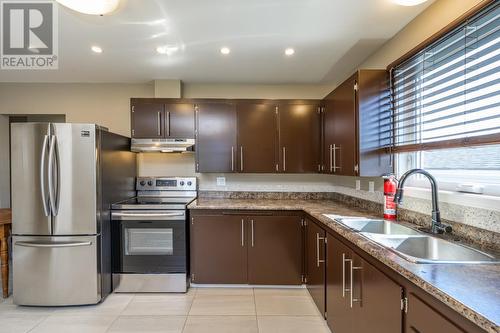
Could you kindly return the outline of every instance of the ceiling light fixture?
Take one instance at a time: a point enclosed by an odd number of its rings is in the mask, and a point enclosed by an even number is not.
[[[120,0],[55,0],[60,4],[80,13],[92,15],[101,15],[108,14],[116,10],[119,4]]]
[[[156,49],[156,51],[160,54],[165,54],[170,55],[178,51],[180,47],[176,46],[168,45],[164,45],[162,46],[158,46]]]
[[[103,51],[101,47],[94,45],[95,46],[91,46],[91,50],[95,53],[102,53]]]
[[[228,55],[231,51],[228,47],[223,47],[220,49],[220,53],[224,55]]]
[[[423,3],[427,1],[428,0],[392,0],[393,3],[403,6],[415,6]]]
[[[289,48],[285,49],[285,55],[290,56],[292,56],[295,52],[296,51],[292,48]]]

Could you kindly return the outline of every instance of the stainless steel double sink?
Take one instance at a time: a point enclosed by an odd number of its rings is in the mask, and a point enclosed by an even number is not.
[[[499,263],[498,259],[491,255],[463,245],[458,244],[429,235],[409,227],[396,223],[385,220],[364,218],[360,217],[347,217],[328,214],[324,214],[325,216],[355,232],[359,232],[363,236],[392,251],[407,260],[411,262],[423,264],[427,263],[434,264],[444,263],[469,264],[484,264]]]

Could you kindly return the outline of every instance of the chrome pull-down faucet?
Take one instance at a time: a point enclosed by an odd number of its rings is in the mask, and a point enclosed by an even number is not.
[[[399,181],[395,196],[394,197],[394,203],[401,204],[403,195],[403,188],[406,181],[408,177],[414,174],[421,174],[425,176],[429,180],[431,185],[432,199],[432,217],[431,232],[435,234],[440,234],[446,232],[451,232],[452,230],[451,226],[441,223],[440,213],[439,209],[438,200],[438,188],[436,179],[428,172],[422,169],[411,169],[402,175],[401,179]]]

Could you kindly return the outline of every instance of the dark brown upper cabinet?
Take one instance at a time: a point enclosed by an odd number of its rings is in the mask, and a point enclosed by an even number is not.
[[[278,108],[279,118],[279,142],[278,157],[279,155],[278,171],[288,173],[314,173],[320,171],[320,149],[321,127],[320,104],[317,103],[305,104],[280,104]]]
[[[355,74],[342,83],[323,100],[323,160],[322,170],[327,173],[355,176],[378,176],[392,171],[392,163],[391,156],[386,152],[391,142],[391,121],[390,100],[388,80],[388,73],[384,70],[358,70]]]
[[[167,138],[190,139],[194,139],[195,135],[195,108],[194,104],[188,103],[177,103],[173,104],[165,104],[165,137]]]
[[[246,173],[271,173],[276,171],[277,161],[276,155],[277,153],[277,119],[276,106],[272,104],[245,102],[236,104],[238,123],[238,149],[237,153],[238,171]]]
[[[163,138],[193,139],[195,135],[194,131],[195,127],[195,112],[193,103],[176,103],[177,100],[161,99],[132,99],[131,104],[131,133],[133,138],[148,138],[150,139]]]
[[[131,108],[131,134],[133,138],[163,138],[165,133],[164,126],[165,114],[164,109],[164,105],[160,103],[143,103],[139,104],[133,104]]]
[[[237,116],[235,106],[231,103],[218,102],[208,103],[196,103],[196,172],[224,172],[228,173],[237,171]]]

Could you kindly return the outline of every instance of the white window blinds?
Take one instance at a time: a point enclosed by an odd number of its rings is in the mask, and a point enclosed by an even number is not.
[[[395,152],[414,151],[500,143],[500,2],[495,1],[479,13],[399,65],[391,70],[393,114],[393,143]]]

